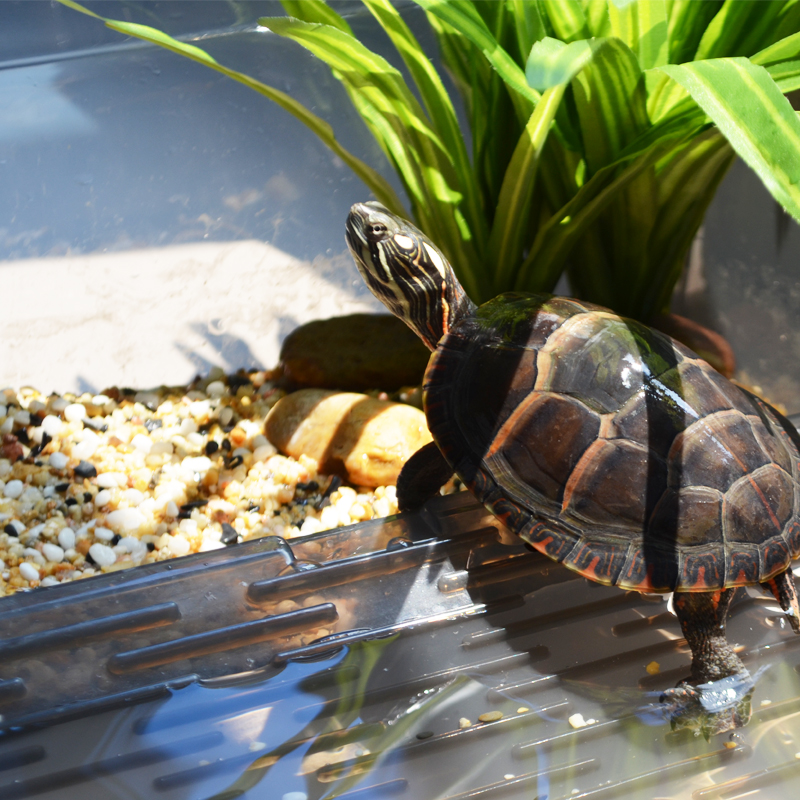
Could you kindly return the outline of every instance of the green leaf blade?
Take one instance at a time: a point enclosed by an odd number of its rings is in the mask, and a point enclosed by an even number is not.
[[[743,58],[713,59],[686,65],[671,65],[660,68],[689,92],[694,100],[718,127],[737,153],[759,176],[772,195],[796,220],[800,220],[800,122],[790,105],[766,70]]]

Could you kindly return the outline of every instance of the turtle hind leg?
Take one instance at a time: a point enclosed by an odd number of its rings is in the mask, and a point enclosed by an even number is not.
[[[726,616],[736,588],[730,588],[711,592],[674,592],[673,604],[684,635],[691,649],[692,661],[690,683],[697,685],[707,683],[740,673],[746,672],[744,665],[727,641],[725,634]]]
[[[788,569],[765,582],[760,583],[762,587],[771,591],[786,614],[790,624],[795,633],[800,633],[800,607],[797,593],[791,570]]]
[[[426,500],[436,495],[440,489],[453,475],[453,470],[447,462],[436,444],[432,441],[417,451],[411,456],[403,467],[397,481],[397,494],[399,511],[410,511],[415,510],[422,506]]]

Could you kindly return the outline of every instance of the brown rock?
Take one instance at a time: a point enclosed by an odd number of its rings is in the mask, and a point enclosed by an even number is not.
[[[322,472],[340,474],[356,485],[372,487],[396,483],[397,477],[405,461],[418,449],[432,440],[423,412],[408,405],[378,400],[362,394],[336,392],[317,389],[305,389],[287,395],[274,406],[265,420],[265,432],[270,441],[284,453],[294,457],[304,454],[317,460]]]
[[[325,320],[312,321],[298,328],[284,341],[281,351],[281,361],[286,378],[292,386],[362,391],[368,389],[381,389],[391,392],[401,387],[420,383],[431,354],[418,338],[402,321],[391,315],[354,314]]]

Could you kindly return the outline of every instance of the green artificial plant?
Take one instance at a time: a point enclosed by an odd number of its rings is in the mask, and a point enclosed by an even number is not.
[[[297,117],[355,171],[381,203],[411,219],[442,248],[471,297],[481,303],[503,291],[551,291],[566,267],[575,295],[646,321],[667,310],[688,249],[714,193],[736,154],[754,169],[775,199],[800,221],[800,121],[784,95],[800,87],[800,0],[418,0],[438,40],[442,62],[457,86],[470,127],[471,153],[443,80],[391,0],[361,0],[393,42],[417,92],[410,90],[402,73],[359,41],[342,15],[321,0],[283,0],[286,17],[262,18],[259,25],[304,47],[328,64],[399,176],[411,205],[408,210],[379,173],[341,147],[329,125],[283,92],[222,65],[202,50],[143,25],[104,19],[108,27],[176,51],[252,87]],[[59,0],[74,9],[97,16],[71,0]]]

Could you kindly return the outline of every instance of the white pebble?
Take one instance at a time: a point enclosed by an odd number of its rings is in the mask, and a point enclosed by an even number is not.
[[[8,416],[3,422],[0,426],[0,433],[4,434],[11,433],[14,427],[14,421],[12,416]]]
[[[69,422],[73,422],[81,420],[87,417],[86,409],[84,405],[80,403],[71,403],[63,410],[64,418]]]
[[[199,429],[197,423],[193,419],[189,418],[185,418],[181,423],[179,430],[179,434],[184,437],[186,437],[192,434],[197,433]]]
[[[42,423],[41,428],[45,433],[52,438],[54,438],[60,434],[64,428],[64,424],[59,417],[52,415],[46,415]]]
[[[30,413],[26,410],[19,410],[14,416],[14,421],[17,425],[25,427],[30,425]]]
[[[60,563],[64,557],[64,549],[57,545],[50,543],[44,543],[42,551],[44,556],[50,563]]]
[[[123,499],[127,501],[129,505],[133,507],[138,506],[144,501],[145,497],[142,492],[134,488],[130,488],[122,492]]]
[[[40,576],[39,568],[28,562],[22,562],[19,566],[19,571],[22,578],[29,581],[39,580]]]
[[[234,415],[234,411],[231,407],[227,406],[220,411],[219,417],[219,421],[222,426],[226,426],[230,424],[232,420]]]
[[[75,547],[75,534],[73,530],[65,526],[58,534],[58,540],[59,544],[65,551]]]
[[[183,459],[182,464],[183,468],[193,473],[206,473],[211,467],[211,463],[210,459],[204,456],[199,456],[197,457],[188,457]]]
[[[159,441],[153,443],[149,455],[172,454],[174,449],[172,443],[167,441]]]
[[[299,791],[291,791],[282,795],[281,800],[308,800],[308,796],[305,792]]]
[[[97,508],[102,507],[106,505],[111,501],[113,496],[111,491],[104,489],[96,494],[94,503]]]
[[[173,536],[170,536],[167,542],[167,548],[174,556],[182,556],[188,554],[190,547],[188,540],[181,535],[177,535]]]
[[[117,556],[111,548],[103,544],[95,543],[90,548],[89,552],[92,558],[99,567],[110,566],[116,562]]]
[[[115,534],[113,531],[108,528],[102,527],[96,527],[94,532],[95,538],[103,542],[107,542],[110,541],[114,538]]]
[[[40,523],[30,528],[27,532],[26,537],[26,541],[30,542],[36,539],[41,533],[45,527],[45,523]]]
[[[86,460],[92,457],[95,453],[98,447],[98,443],[97,439],[89,438],[85,438],[84,440],[74,446],[72,450],[72,456],[79,460]]]
[[[69,458],[64,454],[60,452],[56,452],[51,454],[49,458],[49,462],[50,466],[57,470],[63,470],[67,466]]]
[[[138,450],[146,454],[150,453],[153,443],[151,439],[144,434],[139,433],[134,436],[131,441],[131,445]]]
[[[125,532],[137,531],[145,522],[145,517],[137,508],[126,508],[124,509],[118,509],[110,513],[106,517],[107,525]]]
[[[5,478],[11,471],[11,466],[10,462],[6,459],[0,459],[0,479]]]
[[[45,565],[46,561],[42,553],[35,549],[31,547],[25,547],[22,554],[24,558],[32,558],[38,565],[43,566]]]
[[[59,584],[58,579],[53,576],[46,576],[41,582],[40,586],[45,587],[57,585]]]
[[[270,443],[258,446],[254,451],[253,454],[254,461],[264,461],[277,453],[277,449]]]
[[[179,526],[182,532],[190,536],[194,536],[197,535],[198,529],[197,522],[192,519],[182,519]]]
[[[64,398],[60,397],[55,397],[49,404],[52,411],[56,413],[60,413],[64,411],[70,404],[70,402]]]
[[[103,488],[115,488],[127,485],[127,474],[116,472],[106,472],[97,476],[97,485]]]
[[[12,519],[8,524],[15,528],[18,536],[26,530],[26,526],[20,521],[16,519]]]
[[[37,487],[29,486],[24,491],[21,497],[22,502],[32,504],[36,503],[43,499],[43,494]]]
[[[4,417],[8,414],[7,413],[8,410],[6,405],[0,404],[0,417]]]
[[[24,490],[24,485],[22,481],[17,479],[7,482],[4,489],[5,498],[16,499],[20,497]]]
[[[171,499],[166,506],[165,512],[167,516],[172,517],[177,517],[179,513],[179,508],[177,504]]]
[[[568,721],[571,726],[576,729],[586,727],[587,723],[580,712],[572,715],[568,719]]]
[[[221,397],[226,393],[227,389],[226,385],[221,381],[213,381],[207,385],[206,391],[207,395],[212,398],[217,398]]]
[[[199,552],[206,552],[218,549],[224,549],[226,546],[220,541],[216,541],[204,539],[199,549]]]

